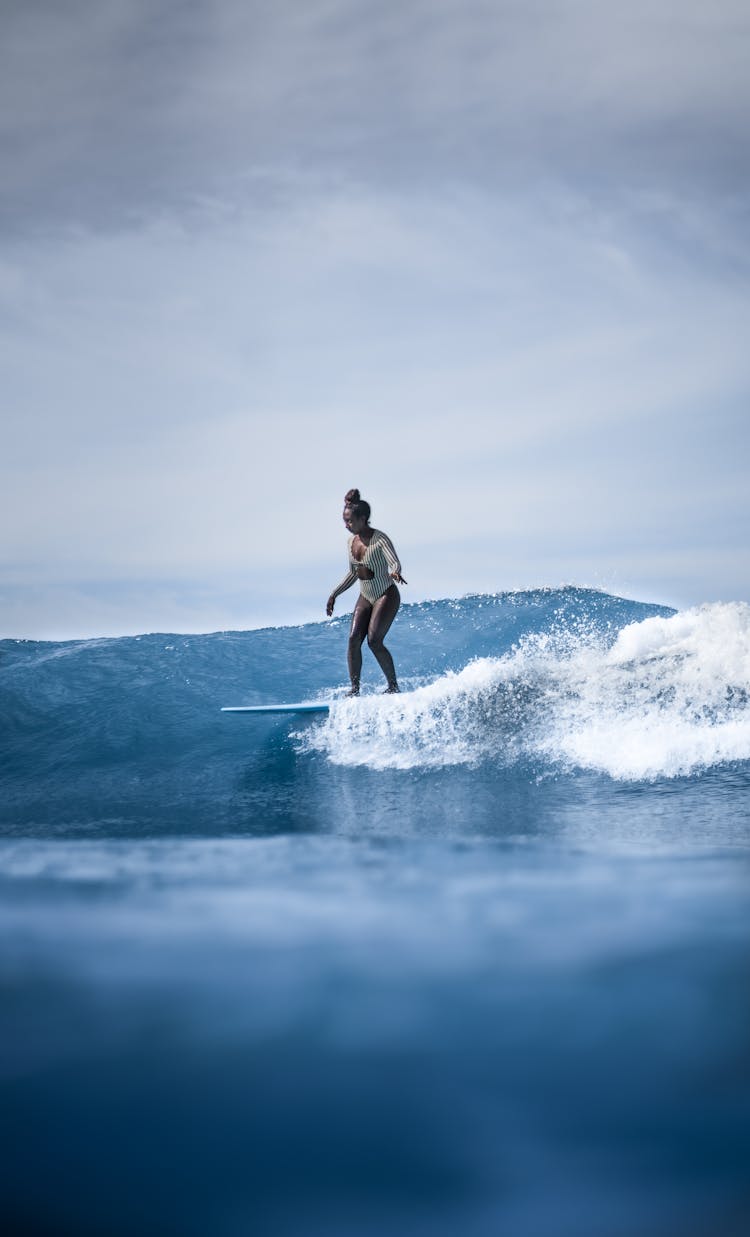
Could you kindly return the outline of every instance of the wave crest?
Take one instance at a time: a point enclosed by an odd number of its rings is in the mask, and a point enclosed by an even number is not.
[[[688,775],[721,763],[750,759],[750,606],[743,603],[714,603],[666,617],[651,617],[623,628],[614,639],[592,632],[551,632],[526,637],[506,656],[474,659],[462,669],[399,696],[368,696],[335,704],[326,723],[297,737],[303,746],[321,751],[334,763],[384,769],[446,766],[491,761],[595,770],[622,780],[647,780]]]

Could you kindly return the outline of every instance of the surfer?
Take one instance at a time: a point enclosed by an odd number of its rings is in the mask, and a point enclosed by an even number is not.
[[[359,489],[350,489],[345,496],[343,519],[350,536],[348,542],[349,571],[328,598],[326,612],[329,617],[333,614],[335,598],[359,579],[360,594],[354,609],[349,637],[347,659],[351,684],[350,697],[359,695],[363,644],[365,637],[386,678],[388,693],[399,692],[393,658],[383,642],[400,606],[400,594],[395,582],[406,584],[394,546],[386,534],[370,526],[370,505],[361,498]]]

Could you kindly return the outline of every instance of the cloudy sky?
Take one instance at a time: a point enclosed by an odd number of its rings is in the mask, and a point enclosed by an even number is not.
[[[0,636],[66,637],[160,630],[211,630],[317,618],[346,565],[340,498],[356,484],[400,550],[410,600],[571,582],[680,606],[721,599],[750,600],[750,277],[749,222],[750,8],[737,0],[337,0],[0,0],[0,177],[0,343],[3,433],[0,457]]]

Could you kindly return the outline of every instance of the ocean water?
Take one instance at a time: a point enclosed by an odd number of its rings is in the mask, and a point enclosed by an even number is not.
[[[682,612],[571,588],[404,605],[389,636],[404,694],[389,698],[368,652],[362,698],[343,699],[347,617],[296,628],[58,643],[0,641],[0,1089],[3,1232],[41,1237],[256,1237],[495,1237],[740,1236],[750,1222],[750,606],[718,603]],[[222,715],[220,705],[334,696],[330,717]]]

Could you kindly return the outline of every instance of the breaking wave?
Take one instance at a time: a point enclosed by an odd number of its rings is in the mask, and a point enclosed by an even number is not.
[[[716,764],[750,759],[750,606],[742,603],[715,603],[667,616],[653,616],[626,626],[614,637],[592,628],[586,631],[552,630],[527,634],[503,657],[475,657],[460,671],[450,671],[399,696],[370,696],[336,702],[327,721],[296,736],[301,749],[321,751],[335,764],[404,769],[495,761],[594,770],[622,780],[650,780],[691,775]]]

